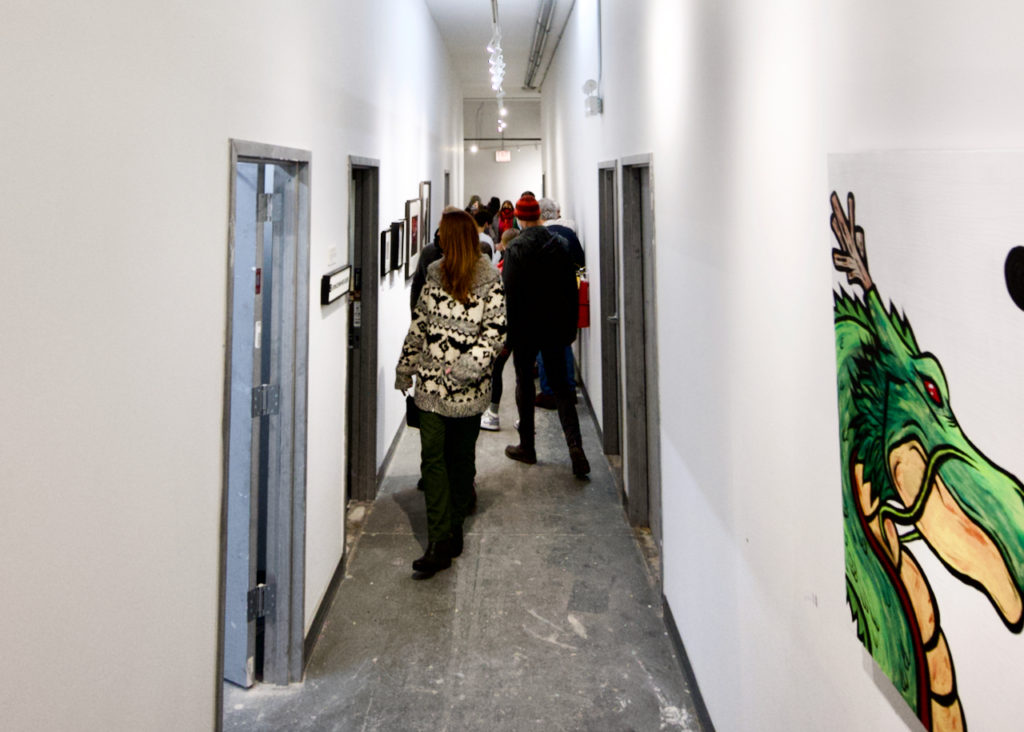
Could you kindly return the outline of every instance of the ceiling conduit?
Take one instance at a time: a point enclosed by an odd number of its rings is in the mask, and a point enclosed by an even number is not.
[[[524,89],[535,89],[533,82],[540,65],[551,27],[554,12],[555,0],[541,0],[534,32],[524,85]]]
[[[573,0],[552,51],[540,82],[537,86],[538,90],[542,88],[558,50],[560,43],[571,18],[577,1]],[[599,30],[598,34],[599,40],[598,45],[599,67],[599,85],[600,83],[600,63],[601,53],[600,38],[601,34],[600,30],[601,4],[601,0],[598,0],[598,26]]]

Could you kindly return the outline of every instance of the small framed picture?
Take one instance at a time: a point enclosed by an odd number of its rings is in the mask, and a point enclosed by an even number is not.
[[[405,275],[407,280],[411,278],[415,272],[421,249],[422,227],[420,199],[411,199],[406,202],[405,213]]]
[[[403,234],[403,230],[405,222],[401,221],[396,221],[391,223],[389,255],[390,253],[390,270],[397,270],[401,268],[405,262],[405,246]]]
[[[380,263],[379,276],[384,278],[390,270],[391,244],[391,228],[381,231],[380,236]]]
[[[432,203],[431,198],[431,181],[422,181],[419,185],[419,195],[421,211],[420,242],[419,248],[420,252],[431,241],[432,233],[431,207]]]

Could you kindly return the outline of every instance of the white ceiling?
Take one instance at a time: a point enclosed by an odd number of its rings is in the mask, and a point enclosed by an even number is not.
[[[490,84],[487,46],[492,34],[492,0],[424,0],[440,31],[462,84],[463,95],[469,99],[495,96]],[[537,96],[537,90],[523,90],[529,56],[539,13],[544,0],[498,0],[498,19],[501,30],[503,55],[506,65],[504,89],[508,98]],[[550,32],[539,69],[535,76],[534,85],[539,85],[560,33],[575,0],[555,0]]]

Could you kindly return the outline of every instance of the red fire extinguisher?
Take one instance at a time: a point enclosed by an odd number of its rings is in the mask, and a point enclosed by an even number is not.
[[[581,279],[579,283],[579,295],[578,328],[589,328],[590,322],[589,281]]]

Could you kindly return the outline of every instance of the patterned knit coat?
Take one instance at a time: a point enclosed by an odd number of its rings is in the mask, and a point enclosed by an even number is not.
[[[465,303],[458,302],[441,287],[441,260],[431,264],[427,271],[426,281],[415,308],[397,367],[396,388],[404,390],[412,386],[412,375],[418,376],[414,400],[419,409],[448,417],[468,417],[482,413],[490,403],[493,361],[503,345],[506,321],[505,300],[500,274],[482,255],[476,265],[468,298]]]

